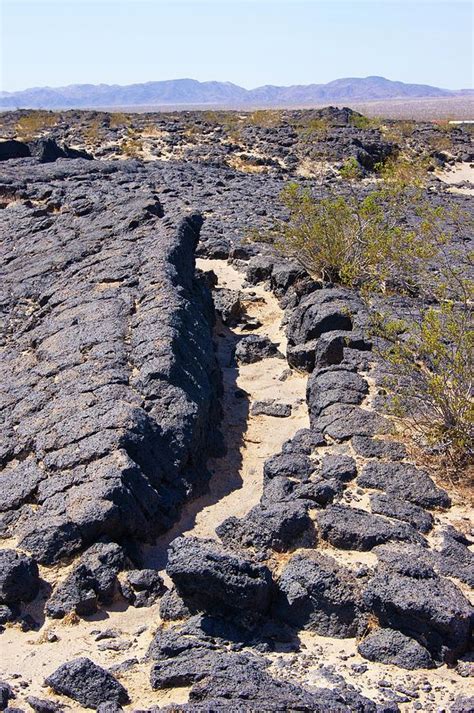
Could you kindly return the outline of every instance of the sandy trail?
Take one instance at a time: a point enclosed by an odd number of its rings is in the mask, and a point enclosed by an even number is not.
[[[212,459],[207,463],[212,474],[207,493],[185,505],[180,518],[176,525],[153,545],[145,548],[146,566],[158,568],[166,580],[164,571],[168,544],[179,535],[216,538],[215,528],[230,516],[243,517],[260,499],[263,487],[263,466],[266,459],[280,450],[283,443],[298,430],[310,425],[305,398],[307,375],[288,370],[287,362],[280,358],[268,358],[253,364],[236,366],[232,362],[232,350],[239,336],[250,333],[236,327],[233,331],[221,325],[216,329],[217,353],[223,376],[224,387],[222,432],[225,436],[227,451],[225,457]],[[281,352],[286,353],[286,338],[281,324],[283,313],[274,295],[261,286],[243,287],[244,278],[236,269],[224,261],[199,259],[196,266],[203,270],[213,270],[218,278],[217,289],[226,288],[240,291],[248,317],[258,319],[262,326],[251,333],[265,335],[278,344]],[[267,416],[250,416],[249,411],[254,400],[274,399],[292,405],[292,415],[286,419]],[[244,399],[235,395],[238,390],[248,395]],[[279,380],[284,371],[288,373],[287,379]]]

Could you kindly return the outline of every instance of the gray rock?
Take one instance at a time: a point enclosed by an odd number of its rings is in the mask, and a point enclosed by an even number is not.
[[[330,455],[332,454],[323,456],[321,467],[321,474],[323,478],[345,482],[352,480],[357,476],[357,469],[355,461],[352,457],[339,454]]]
[[[422,507],[431,508],[439,507],[446,508],[450,506],[450,499],[445,491],[437,487],[425,471],[418,469],[412,465],[404,463],[369,462],[363,469],[356,482],[363,487],[373,488],[385,491],[389,495]]]
[[[308,380],[307,389],[307,400],[312,424],[321,414],[326,408],[335,404],[360,404],[363,400],[368,392],[368,386],[366,380],[354,372],[341,369],[334,369],[314,372]]]
[[[339,442],[347,440],[357,435],[372,436],[378,434],[388,433],[393,429],[388,420],[374,412],[357,406],[348,405],[347,400],[352,399],[357,401],[360,397],[360,391],[350,391],[344,396],[338,392],[337,398],[345,398],[344,402],[335,403],[325,408],[321,415],[311,418],[312,427]]]
[[[224,544],[231,546],[251,547],[259,550],[268,548],[278,552],[284,552],[296,547],[304,536],[308,544],[314,541],[314,527],[312,521],[308,516],[306,507],[299,501],[280,503],[269,503],[256,506],[241,520],[234,517],[229,518],[216,528],[216,532]]]
[[[66,578],[54,591],[46,606],[46,613],[52,618],[61,618],[72,612],[81,615],[90,615],[96,611],[99,603],[110,604],[119,590],[117,575],[123,569],[126,559],[122,548],[115,543],[97,543],[88,549],[81,557],[78,563]]]
[[[149,569],[144,569],[140,570],[133,570],[126,573],[125,582],[121,585],[122,594],[133,606],[137,607],[150,606],[155,603],[160,596],[165,592],[165,586],[161,577],[156,570]]]
[[[378,545],[394,540],[399,540],[423,544],[424,540],[412,527],[405,523],[397,523],[391,520],[368,513],[363,510],[342,505],[331,505],[317,515],[317,520],[321,537],[334,546],[343,549],[348,549],[364,551],[369,550]]]
[[[235,357],[238,363],[243,364],[248,364],[257,362],[265,358],[282,356],[278,350],[278,345],[272,343],[268,337],[257,335],[249,335],[241,338],[238,343],[235,349]]]
[[[383,494],[372,494],[370,497],[371,509],[373,513],[383,515],[401,520],[406,522],[419,531],[423,533],[427,533],[432,529],[434,521],[432,515],[418,506],[397,498]]]
[[[284,418],[291,416],[292,409],[291,404],[277,402],[277,400],[271,399],[272,400],[259,401],[255,401],[252,405],[250,413],[254,416],[263,415]]]
[[[363,436],[355,436],[352,440],[352,444],[357,454],[367,458],[384,458],[397,461],[403,459],[406,455],[406,449],[403,443],[390,440],[383,440],[371,438]]]
[[[450,528],[442,534],[442,544],[436,555],[436,565],[440,573],[446,576],[456,577],[470,586],[474,588],[474,553],[469,549],[470,541],[452,528]]]
[[[173,541],[169,547],[167,570],[179,594],[190,608],[213,612],[217,611],[230,612],[238,610],[257,614],[267,612],[270,602],[272,579],[269,570],[263,566],[228,552],[217,543],[211,540],[203,540],[193,537],[182,537]]]
[[[309,551],[302,554],[294,555],[283,571],[278,583],[278,595],[272,610],[274,615],[298,628],[305,628],[324,636],[351,637],[356,635],[361,621],[360,584],[351,571],[341,566],[332,558],[319,553]]]
[[[242,313],[242,306],[240,300],[240,293],[237,291],[224,288],[219,288],[213,292],[213,299],[216,311],[220,316],[223,323],[229,326],[235,326],[241,317]]]
[[[267,480],[280,476],[285,477],[295,478],[302,481],[306,481],[315,470],[317,466],[309,457],[303,454],[290,452],[275,455],[266,460],[264,466],[264,479]]]
[[[362,656],[370,661],[397,666],[409,670],[415,670],[421,668],[433,668],[435,665],[428,651],[415,640],[406,636],[399,631],[391,629],[376,629],[368,634],[358,645],[358,651]]]
[[[376,614],[382,626],[398,630],[410,637],[417,639],[430,653],[434,660],[451,664],[468,649],[474,617],[474,610],[460,591],[451,581],[435,576],[417,578],[382,570],[367,585],[362,596],[367,607]]]
[[[103,703],[110,703],[127,704],[129,700],[127,691],[110,673],[87,658],[78,658],[62,665],[45,680],[46,685],[50,686],[55,692],[73,699],[86,708],[96,708]]]
[[[56,702],[48,700],[38,698],[34,696],[28,696],[26,700],[33,710],[37,713],[59,713],[64,710],[64,706]]]
[[[28,602],[35,598],[39,590],[40,581],[38,567],[36,563],[31,557],[11,549],[0,550],[0,603],[5,604],[20,604],[20,602]]]
[[[8,706],[8,701],[16,697],[12,688],[9,684],[3,681],[0,681],[0,709],[2,710]]]

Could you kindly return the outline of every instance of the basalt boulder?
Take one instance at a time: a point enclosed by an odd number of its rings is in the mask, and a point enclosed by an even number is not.
[[[272,589],[272,578],[268,568],[226,550],[215,541],[200,539],[193,537],[182,537],[173,541],[169,547],[167,570],[178,592],[189,608],[204,611],[231,613],[237,610],[257,614],[265,613],[269,608]]]
[[[129,697],[126,690],[113,675],[87,658],[78,658],[62,665],[45,680],[46,685],[50,686],[55,692],[73,699],[86,708],[97,708],[101,703],[112,702],[120,704],[125,704],[129,702]]]
[[[349,569],[341,566],[331,557],[316,552],[308,551],[303,554],[294,555],[284,570],[278,582],[278,594],[272,610],[275,616],[299,628],[305,628],[324,636],[347,637],[355,636],[362,621],[360,590],[360,583]]]

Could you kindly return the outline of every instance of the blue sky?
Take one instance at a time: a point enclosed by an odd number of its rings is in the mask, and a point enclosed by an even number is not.
[[[1,84],[3,90],[12,91],[34,86],[59,86],[75,83],[128,83],[189,77],[201,80],[227,80],[249,88],[265,84],[323,83],[340,77],[378,75],[407,82],[425,83],[451,88],[472,87],[472,4],[467,0],[330,0],[1,0]]]

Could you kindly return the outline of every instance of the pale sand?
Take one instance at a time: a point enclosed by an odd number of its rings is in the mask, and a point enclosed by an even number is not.
[[[449,186],[448,191],[453,193],[457,193],[467,195],[474,195],[474,169],[469,162],[457,163],[454,168],[447,168],[441,171],[438,171],[434,174]],[[467,181],[472,185],[469,187],[458,187],[455,185],[465,181]]]

